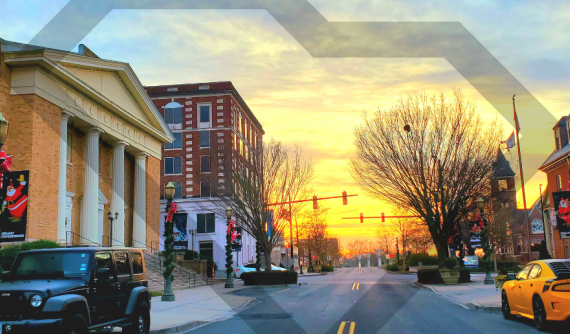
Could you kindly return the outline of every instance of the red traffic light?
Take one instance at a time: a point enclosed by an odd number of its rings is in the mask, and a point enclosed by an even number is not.
[[[313,254],[312,258],[315,259],[315,256]]]
[[[385,222],[385,217],[384,213],[381,213],[381,216],[382,222]]]
[[[363,214],[364,213],[360,213],[360,223],[363,223],[363,218],[364,220]]]
[[[314,197],[313,195],[313,209],[316,210],[318,209],[318,202],[316,194]]]
[[[343,205],[347,205],[347,193],[348,192],[344,191],[342,192],[343,204]]]

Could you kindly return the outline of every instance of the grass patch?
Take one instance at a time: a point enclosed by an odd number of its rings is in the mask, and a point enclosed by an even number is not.
[[[163,294],[163,292],[153,291],[151,291],[151,297],[155,297],[162,296]]]

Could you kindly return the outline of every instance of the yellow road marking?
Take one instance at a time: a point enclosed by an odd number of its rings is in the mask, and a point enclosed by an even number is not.
[[[356,289],[357,290],[359,290],[359,284],[358,282]]]
[[[352,290],[355,290],[355,287],[357,283],[354,283],[352,287]]]
[[[354,334],[355,328],[356,323],[355,322],[351,322],[349,332],[349,334]]]
[[[338,328],[337,334],[343,334],[343,333],[346,323],[344,320],[340,325],[339,330]]]

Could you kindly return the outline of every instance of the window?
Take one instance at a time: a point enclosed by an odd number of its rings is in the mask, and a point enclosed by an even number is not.
[[[541,269],[540,265],[536,264],[531,270],[528,276],[528,280],[529,279],[539,278],[541,273]]]
[[[103,252],[105,253],[96,253],[95,255],[96,269],[109,268],[112,272],[112,267],[111,254],[107,252]]]
[[[130,269],[128,259],[127,252],[115,252],[115,256],[114,256],[117,273],[118,277],[120,275],[130,275]]]
[[[67,154],[66,152],[67,158],[67,163],[71,163],[71,159],[72,145],[72,137],[70,133],[68,133],[67,136]]]
[[[165,166],[164,164],[165,169],[164,174],[166,175],[177,174],[181,174],[182,172],[182,158],[180,157],[169,157],[165,158]]]
[[[527,278],[528,274],[533,265],[532,263],[531,265],[527,265],[517,276],[517,279],[522,280],[528,279]]]
[[[210,173],[211,171],[210,160],[210,156],[201,156],[201,173]]]
[[[556,176],[556,182],[558,189],[558,191],[561,191],[562,189],[562,184],[561,175],[559,174],[557,175]]]
[[[207,128],[211,127],[211,105],[198,105],[198,109],[199,115],[198,113],[199,121],[199,127],[202,128]]]
[[[165,143],[165,149],[178,149],[182,148],[182,133],[174,133],[174,135],[175,139],[173,143]]]
[[[164,115],[164,119],[171,129],[182,129],[182,107],[179,103],[173,102],[169,102],[165,107]]]
[[[499,185],[499,190],[507,190],[508,184],[507,185],[507,180],[500,180],[498,181]]]
[[[208,213],[206,214],[198,214],[197,217],[197,233],[215,233],[215,214],[213,213]]]
[[[211,242],[200,242],[199,247],[200,258],[202,259],[211,258],[213,259],[213,242],[209,241]]]
[[[174,199],[182,199],[182,183],[180,182],[173,182],[174,186],[175,186],[175,190]],[[166,187],[167,183],[166,184],[165,182],[164,187]]]
[[[200,186],[200,197],[211,197],[210,185],[210,181],[201,181]]]
[[[556,128],[555,132],[556,148],[558,151],[561,147],[560,134],[560,129],[558,128]]]
[[[142,274],[143,272],[143,270],[142,257],[140,253],[131,253],[132,260],[132,264],[133,274]]]
[[[201,131],[200,134],[200,148],[209,148],[210,146],[210,131]]]
[[[252,264],[248,264],[243,267],[247,268],[256,268],[256,264],[254,263],[250,263]]]

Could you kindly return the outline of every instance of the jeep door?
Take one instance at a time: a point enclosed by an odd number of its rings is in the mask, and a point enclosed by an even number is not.
[[[113,264],[112,255],[110,251],[95,252],[95,271],[93,283],[91,287],[90,295],[88,301],[91,312],[92,322],[95,324],[110,321],[116,307],[117,283],[116,271]]]
[[[122,317],[125,313],[128,302],[130,295],[131,285],[132,281],[130,260],[128,251],[114,251],[114,255],[117,272],[118,285],[117,292],[117,314]]]

